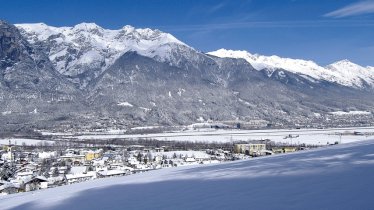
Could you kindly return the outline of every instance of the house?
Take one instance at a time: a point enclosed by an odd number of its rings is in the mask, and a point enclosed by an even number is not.
[[[198,162],[200,162],[207,161],[211,159],[211,156],[209,155],[205,152],[198,151],[194,151],[192,157]]]
[[[134,165],[132,166],[137,165],[139,164],[139,161],[135,158],[137,157],[132,157],[134,156],[130,157],[127,159],[127,163],[128,161],[129,165]]]
[[[187,157],[186,159],[185,157],[185,162],[188,163],[196,163],[196,161],[194,157]]]
[[[297,147],[290,147],[285,146],[283,147],[276,147],[272,148],[272,152],[276,154],[285,153],[295,152],[297,149]]]
[[[49,177],[48,180],[48,188],[49,188],[57,186],[61,186],[67,184],[68,182],[66,178],[66,176],[58,176],[56,177]]]
[[[235,144],[234,147],[234,152],[237,153],[245,154],[251,156],[258,156],[265,155],[266,145],[267,144],[259,143],[251,143],[247,144]]]
[[[96,172],[92,171],[86,173],[72,174],[68,174],[66,175],[66,179],[69,184],[91,180],[96,178]]]
[[[53,158],[57,156],[57,152],[55,151],[51,152],[42,152],[38,153],[39,160],[40,159],[46,159]]]
[[[66,154],[66,155],[59,157],[64,161],[66,161],[70,162],[74,165],[82,165],[84,163],[85,159],[85,155],[79,155],[71,154]]]
[[[17,172],[16,177],[19,179],[28,179],[26,178],[30,179],[34,176],[34,172],[32,171],[26,171],[26,169],[25,169],[22,171]]]
[[[98,171],[97,173],[97,177],[102,178],[109,177],[122,176],[130,174],[128,171],[122,170],[105,170],[101,171]]]
[[[283,148],[284,152],[284,153],[288,153],[297,151],[297,147],[285,147]]]
[[[203,163],[201,164],[216,164],[221,162],[218,160],[206,160],[201,162]]]
[[[24,182],[24,189],[26,192],[31,191],[42,189],[46,189],[48,186],[48,180],[43,176],[37,176],[32,178],[27,181]]]
[[[29,164],[25,165],[16,167],[19,168],[16,172],[15,175],[16,178],[20,180],[27,180],[32,178],[37,170],[37,166],[34,164]]]
[[[155,152],[164,152],[165,151],[164,148],[155,148]]]

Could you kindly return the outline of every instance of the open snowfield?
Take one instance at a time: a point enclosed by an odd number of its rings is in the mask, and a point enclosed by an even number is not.
[[[370,140],[293,153],[213,165],[203,165],[164,169],[130,176],[102,179],[33,192],[9,195],[0,197],[0,209],[27,210],[35,209],[39,210],[54,209],[58,210],[91,209],[198,209],[310,209],[373,209],[374,203],[373,197],[374,193],[374,140]]]
[[[104,134],[106,135],[95,134],[89,135],[89,134],[74,136],[80,139],[106,139],[121,138],[126,139],[149,138],[161,140],[204,142],[229,142],[241,140],[254,140],[269,139],[273,141],[278,142],[297,144],[305,143],[308,144],[325,145],[328,143],[333,143],[337,141],[343,143],[347,143],[366,140],[374,137],[365,135],[360,136],[356,135],[344,135],[344,134],[356,132],[369,133],[374,133],[374,127],[362,127],[360,128],[344,128],[322,129],[285,129],[251,130],[218,130],[212,129],[190,130],[178,132],[147,134],[128,135],[120,134]],[[290,134],[293,136],[300,135],[296,138],[284,138]]]
[[[36,139],[18,138],[12,138],[10,139],[0,139],[0,145],[5,145],[9,144],[9,140],[10,140],[11,144],[16,145],[23,145],[21,144],[30,145],[37,145],[41,143],[46,143],[46,142],[51,144],[55,143],[53,141],[49,141]]]

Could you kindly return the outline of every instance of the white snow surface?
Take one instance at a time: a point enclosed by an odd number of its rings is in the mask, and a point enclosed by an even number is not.
[[[153,156],[157,156],[158,155],[162,156],[164,155],[168,158],[173,158],[173,157],[175,154],[178,158],[181,154],[182,157],[190,157],[201,158],[205,158],[209,159],[210,156],[205,152],[203,151],[171,151],[167,152],[156,152],[152,153]]]
[[[11,144],[16,145],[21,145],[23,144],[28,145],[32,145],[45,144],[45,143],[49,144],[53,144],[55,142],[53,141],[43,140],[37,139],[19,138],[13,138],[9,139],[0,139],[0,145],[8,145],[10,139]]]
[[[120,134],[116,135],[108,134],[97,134],[97,133],[81,135],[76,138],[82,139],[95,139],[100,140],[120,138],[123,139],[142,139],[147,138],[168,141],[179,141],[202,142],[218,142],[222,143],[229,142],[255,140],[259,140],[268,139],[275,142],[281,143],[302,144],[324,145],[333,143],[337,141],[341,143],[349,143],[374,138],[374,127],[355,127],[351,128],[342,128],[320,129],[278,129],[256,130],[243,130],[229,129],[225,130],[207,129],[188,130],[179,132],[170,132],[146,134]],[[367,133],[369,135],[351,135],[355,132]],[[290,134],[294,136],[300,136],[296,138],[284,138]],[[207,123],[197,123],[197,128],[199,125],[203,126]],[[72,136],[65,136],[68,138]]]
[[[127,102],[120,102],[116,105],[121,106],[133,107],[133,105],[131,103]]]
[[[31,24],[16,24],[16,26],[27,34],[28,41],[33,43],[50,39],[54,42],[49,52],[49,57],[56,67],[59,72],[66,75],[76,75],[82,73],[82,66],[99,67],[104,64],[104,68],[109,66],[119,57],[123,54],[129,51],[135,51],[139,54],[163,61],[168,61],[172,59],[170,55],[175,46],[180,46],[189,47],[170,34],[148,28],[138,29],[127,25],[120,29],[116,30],[105,29],[93,23],[81,23],[72,27],[57,27],[49,26],[43,23],[33,23]],[[72,49],[79,52],[76,57],[68,53],[68,48],[71,52]],[[69,55],[69,59],[63,58]]]
[[[374,140],[327,147],[313,150],[226,163],[207,165],[200,165],[163,169],[129,176],[100,179],[38,191],[9,195],[0,197],[1,209],[43,210],[52,209],[57,210],[68,209],[72,210],[77,209],[83,210],[88,209],[200,209],[301,209],[307,210],[312,209],[371,209],[374,203],[372,196],[374,192],[372,175],[374,171]]]
[[[364,111],[351,111],[347,112],[341,111],[338,111],[334,112],[330,112],[330,114],[342,116],[345,115],[370,115],[371,113],[372,112]]]
[[[233,50],[220,49],[216,51],[208,52],[207,54],[223,58],[239,58],[244,59],[252,65],[257,71],[266,68],[270,70],[283,69],[296,74],[305,75],[317,80],[324,80],[346,86],[360,88],[364,88],[366,84],[374,88],[374,67],[368,66],[367,68],[353,63],[348,60],[344,60],[336,62],[325,67],[323,67],[312,61],[306,60],[287,58],[283,58],[275,55],[269,56],[255,54],[251,54],[250,52],[238,50],[237,51]]]

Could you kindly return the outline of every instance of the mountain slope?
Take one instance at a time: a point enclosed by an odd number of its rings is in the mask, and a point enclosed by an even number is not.
[[[363,67],[346,60],[336,62],[325,67],[320,66],[314,62],[305,60],[286,58],[282,58],[278,56],[267,56],[255,54],[252,54],[246,51],[237,51],[222,49],[208,53],[207,54],[223,58],[241,58],[247,61],[258,70],[266,69],[270,70],[270,75],[273,69],[283,69],[290,72],[311,77],[317,80],[323,80],[350,87],[361,88],[374,88],[374,72],[371,67]]]
[[[128,52],[122,56],[100,76],[91,82],[87,89],[90,94],[89,99],[90,103],[96,112],[108,117],[114,116],[125,121],[122,123],[159,124],[167,125],[174,124],[187,124],[195,122],[199,119],[222,121],[229,120],[265,119],[272,122],[277,118],[287,124],[296,119],[304,119],[313,118],[314,113],[323,113],[344,107],[362,110],[371,110],[373,100],[362,100],[374,97],[353,89],[327,82],[316,83],[298,75],[285,71],[277,70],[269,77],[266,72],[256,70],[244,60],[236,59],[224,59],[197,54],[201,62],[187,62],[181,67],[174,66],[140,55],[135,52]],[[344,96],[349,96],[350,101]]]
[[[19,123],[29,123],[35,121],[41,121],[46,118],[57,116],[65,111],[70,105],[79,109],[81,102],[82,95],[75,87],[56,71],[46,55],[38,48],[27,42],[21,35],[16,27],[3,21],[0,21],[0,102],[0,117],[3,124],[7,124],[9,128],[14,125],[18,130],[22,127]]]
[[[205,166],[182,167],[165,169],[123,177],[96,180],[39,191],[0,197],[0,201],[3,209],[43,210],[48,209],[124,209],[226,209],[337,209],[371,209],[373,204],[372,195],[374,193],[372,175],[374,171],[374,156],[372,152],[374,148],[374,141],[372,140],[301,152]]]

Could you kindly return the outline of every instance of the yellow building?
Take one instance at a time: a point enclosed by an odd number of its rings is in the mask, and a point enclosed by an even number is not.
[[[273,148],[272,149],[273,153],[277,154],[282,153],[287,153],[294,152],[298,149],[295,147],[275,147]]]
[[[87,151],[85,154],[85,160],[88,161],[92,161],[94,159],[101,158],[102,154],[102,151],[100,150],[96,151]]]
[[[284,153],[294,152],[298,149],[296,147],[284,147]]]
[[[13,151],[14,151],[14,147],[10,142],[10,140],[8,145],[3,145],[3,151],[6,152],[2,157],[9,161],[13,161],[14,160],[14,156]],[[1,159],[1,155],[0,157]]]
[[[256,156],[263,155],[266,149],[266,144],[257,143],[259,144],[253,143],[249,143],[251,144],[235,144],[234,147],[234,152],[236,153],[247,154],[245,155]]]

